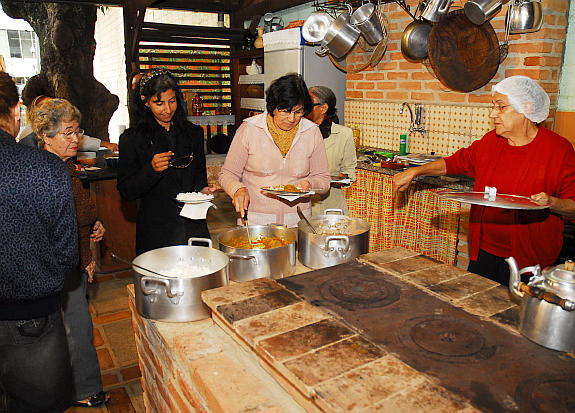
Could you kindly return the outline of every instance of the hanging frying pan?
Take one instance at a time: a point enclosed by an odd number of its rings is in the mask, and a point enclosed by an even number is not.
[[[490,22],[486,22],[480,25],[475,25],[465,16],[464,11],[460,9],[451,12],[444,18],[433,26],[428,39],[428,53],[429,61],[437,78],[450,89],[461,92],[469,92],[479,89],[490,81],[496,75],[500,61],[500,49],[497,36]]]

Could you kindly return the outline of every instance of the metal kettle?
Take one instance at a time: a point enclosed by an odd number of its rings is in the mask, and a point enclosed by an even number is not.
[[[568,261],[564,264],[546,268],[542,271],[539,265],[528,267],[518,270],[517,264],[513,256],[506,259],[510,269],[510,277],[509,288],[512,295],[521,301],[519,330],[525,337],[538,344],[551,349],[568,352],[575,352],[575,273],[572,261]],[[527,284],[522,282],[520,276],[527,273],[533,273]]]

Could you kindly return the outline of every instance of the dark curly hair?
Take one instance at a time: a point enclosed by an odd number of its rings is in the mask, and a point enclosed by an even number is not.
[[[297,74],[288,74],[274,80],[271,84],[266,92],[266,108],[268,113],[272,115],[275,109],[282,110],[291,110],[296,106],[302,104],[305,116],[311,112],[313,108],[313,104],[311,99],[305,82],[302,76]]]
[[[186,121],[185,104],[177,79],[166,69],[155,69],[143,75],[139,82],[139,86],[133,92],[133,113],[136,124],[155,122],[154,116],[150,109],[144,104],[149,100],[154,97],[159,99],[161,94],[171,89],[175,91],[177,104],[177,108],[171,121],[177,125],[181,125]]]

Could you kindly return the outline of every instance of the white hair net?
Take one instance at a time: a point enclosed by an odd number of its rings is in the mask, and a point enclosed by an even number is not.
[[[550,104],[549,96],[539,84],[530,78],[525,76],[511,76],[494,85],[492,89],[492,94],[497,92],[507,96],[510,103],[516,111],[525,115],[525,117],[535,123],[541,123],[548,117]]]

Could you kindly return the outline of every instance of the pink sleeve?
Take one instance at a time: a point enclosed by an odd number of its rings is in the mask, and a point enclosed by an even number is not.
[[[219,175],[219,182],[225,192],[232,198],[237,190],[245,186],[240,182],[248,157],[248,149],[245,142],[247,134],[246,129],[248,129],[246,124],[244,123],[238,129],[233,139]]]
[[[308,178],[312,187],[315,192],[323,194],[329,190],[331,181],[327,157],[325,147],[321,133],[318,128],[315,128],[313,137],[314,141],[314,149],[310,157],[310,173]]]

